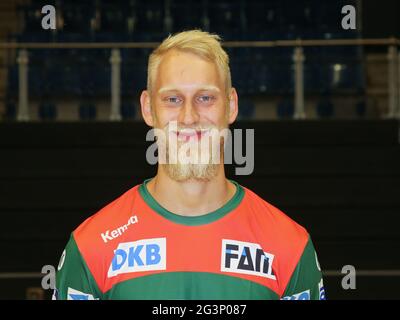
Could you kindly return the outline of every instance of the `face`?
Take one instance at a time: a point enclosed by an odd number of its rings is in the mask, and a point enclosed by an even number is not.
[[[221,163],[212,163],[212,150],[216,150],[214,143],[220,144],[220,140],[210,139],[210,134],[225,128],[234,121],[237,115],[237,95],[235,89],[231,88],[228,101],[224,80],[220,75],[215,64],[205,60],[191,53],[172,50],[164,55],[158,68],[150,96],[148,91],[143,92],[141,98],[142,114],[147,124],[155,128],[162,129],[165,134],[165,139],[158,137],[158,142],[160,149],[165,148],[166,152],[167,163],[162,165],[166,173],[175,180],[182,181],[190,179],[210,179],[215,176]],[[184,163],[179,155],[187,156],[189,160]],[[178,154],[177,158],[171,156],[171,153]],[[199,153],[195,154],[196,146],[198,146]],[[173,138],[177,143],[171,143]],[[177,161],[171,161],[172,157]],[[222,152],[223,148],[219,148]]]

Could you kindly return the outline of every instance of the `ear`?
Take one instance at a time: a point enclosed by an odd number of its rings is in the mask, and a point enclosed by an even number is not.
[[[148,126],[153,127],[154,125],[154,120],[152,114],[151,106],[150,101],[150,95],[148,91],[147,90],[143,90],[140,97],[141,111],[142,115],[145,122]]]
[[[235,88],[232,87],[231,90],[230,98],[229,103],[229,111],[228,120],[229,124],[231,124],[236,120],[238,113],[238,96]]]

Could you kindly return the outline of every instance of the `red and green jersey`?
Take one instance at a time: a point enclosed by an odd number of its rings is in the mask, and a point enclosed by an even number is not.
[[[325,295],[320,268],[312,242],[307,231],[280,211],[248,189],[236,184],[236,193],[230,201],[216,211],[201,216],[181,216],[168,211],[157,202],[148,191],[147,180],[142,184],[134,187],[82,223],[72,234],[59,263],[54,298],[63,299],[287,299],[324,299]]]

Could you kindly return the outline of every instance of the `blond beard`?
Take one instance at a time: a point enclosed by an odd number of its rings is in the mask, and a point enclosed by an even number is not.
[[[163,129],[167,141],[158,141],[158,143],[165,143],[165,149],[166,163],[160,164],[165,173],[172,179],[179,182],[187,181],[193,179],[198,180],[209,181],[216,177],[223,162],[223,151],[224,146],[223,139],[218,141],[219,147],[218,161],[216,164],[213,158],[213,151],[217,147],[211,143],[213,140],[208,137],[204,137],[201,139],[208,139],[208,141],[205,148],[200,148],[200,151],[196,157],[192,154],[188,155],[190,159],[189,163],[182,163],[180,156],[171,157],[170,150],[170,144],[168,130],[168,126]],[[172,152],[178,152],[186,142],[177,141],[177,150],[172,150]],[[196,127],[191,129],[199,130],[200,129],[218,129],[215,127]],[[177,161],[170,161],[172,157]],[[201,164],[199,160],[199,159],[201,159]],[[193,160],[196,158],[197,161]]]
[[[172,179],[179,182],[187,181],[193,179],[198,180],[209,181],[213,179],[218,173],[219,165],[210,163],[211,164],[186,164],[179,163],[175,164],[162,164],[164,170],[167,175]]]

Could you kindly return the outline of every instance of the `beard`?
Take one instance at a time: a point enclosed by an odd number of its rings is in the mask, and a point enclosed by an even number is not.
[[[206,181],[213,179],[218,173],[220,166],[223,161],[224,139],[220,137],[220,130],[215,126],[204,126],[200,125],[193,127],[178,127],[175,122],[175,126],[167,125],[163,130],[163,139],[156,139],[159,146],[159,156],[162,149],[165,154],[165,162],[159,162],[166,174],[172,179],[179,182],[187,181],[192,179]],[[190,131],[197,134],[188,138],[184,133]]]
[[[213,179],[217,175],[218,171],[219,165],[210,163],[208,164],[184,164],[179,163],[175,164],[162,164],[163,168],[167,175],[172,179],[176,181],[181,182],[187,181],[192,179],[205,181],[209,181]]]

